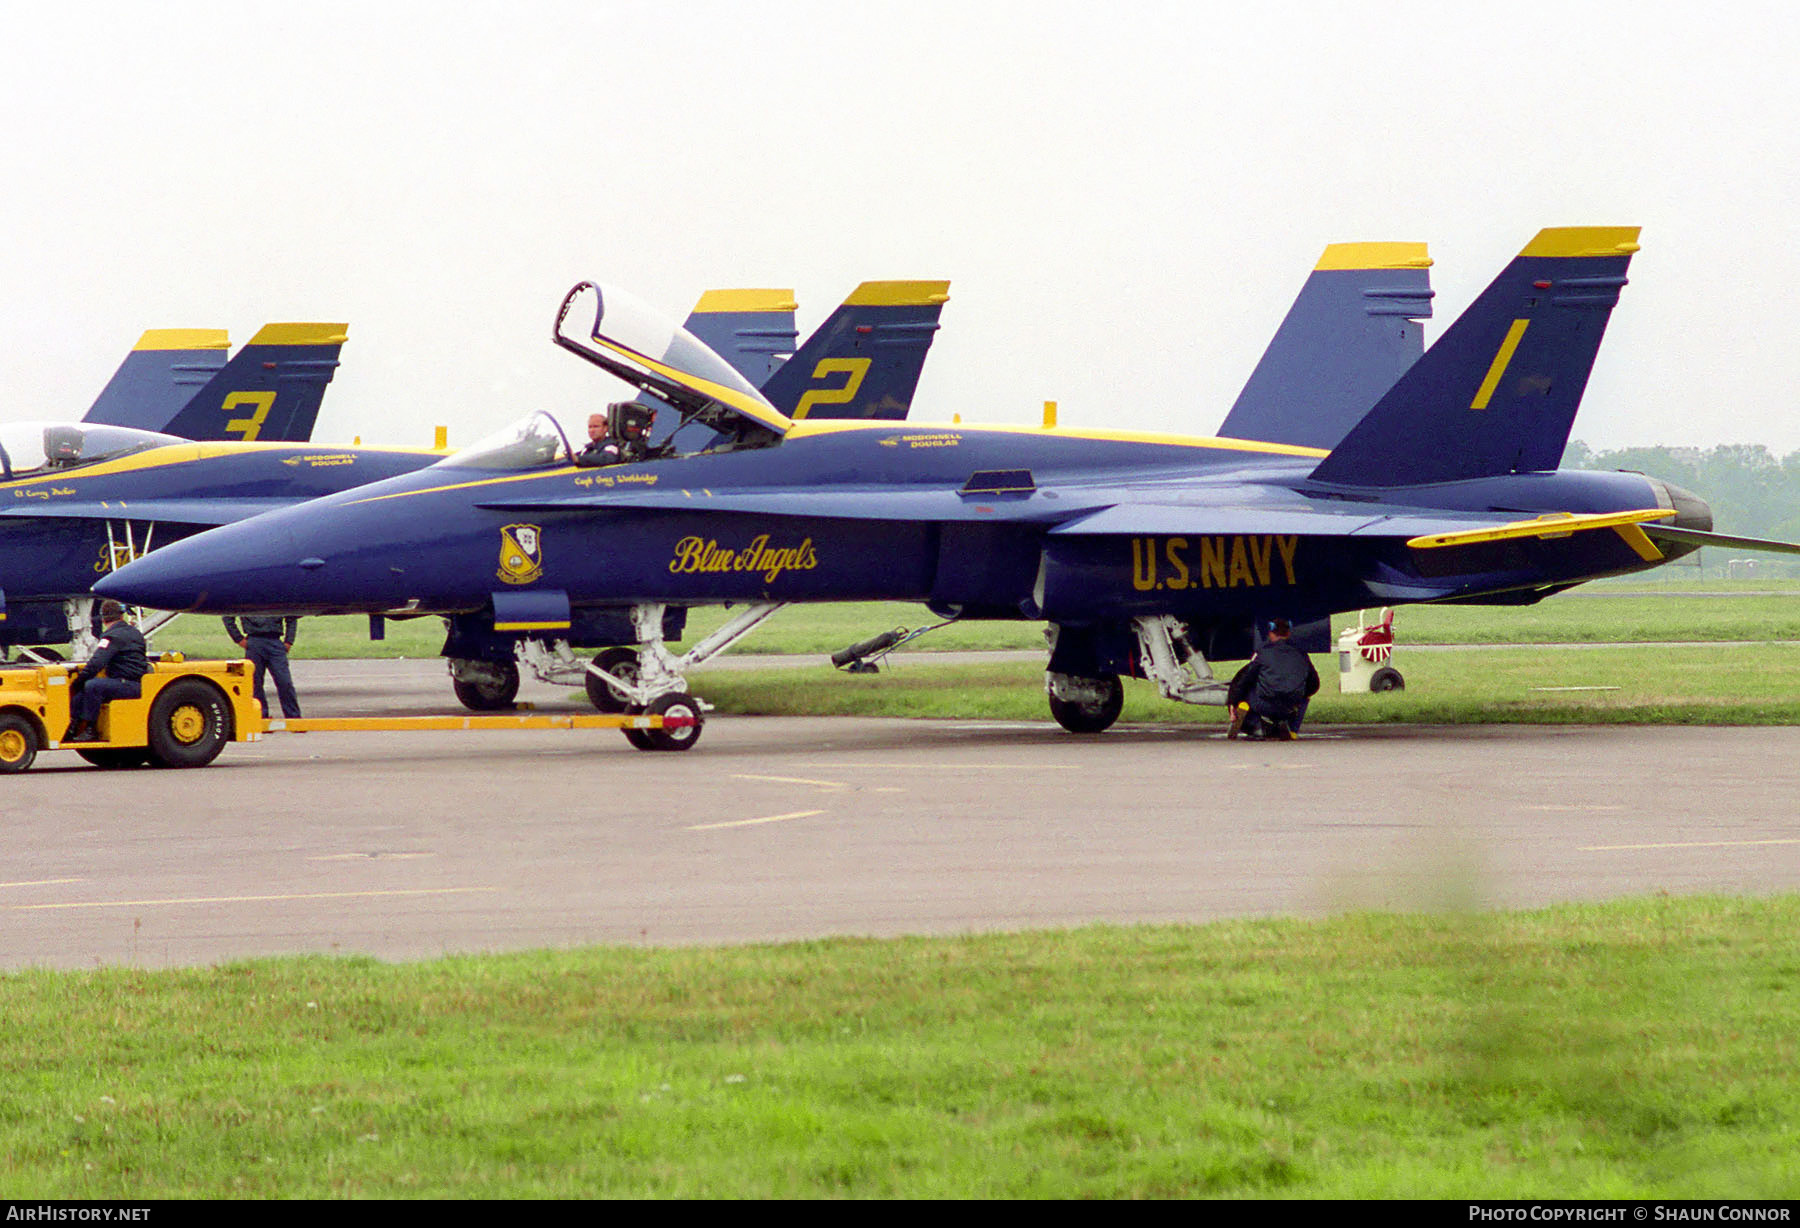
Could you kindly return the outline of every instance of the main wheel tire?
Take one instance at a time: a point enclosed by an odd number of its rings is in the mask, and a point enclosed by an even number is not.
[[[1405,685],[1403,677],[1399,671],[1390,667],[1381,667],[1370,676],[1369,688],[1371,692],[1380,693],[1403,690]]]
[[[218,756],[233,734],[232,710],[226,696],[214,685],[195,678],[174,681],[160,692],[151,706],[148,723],[148,754],[151,761],[160,767],[189,768],[205,766]]]
[[[99,747],[95,748],[77,748],[77,754],[91,764],[104,769],[127,769],[142,766],[150,761],[149,749],[140,747]]]
[[[39,748],[39,739],[36,727],[29,719],[15,713],[0,715],[0,773],[22,772],[31,766]]]
[[[627,741],[635,748],[642,751],[649,751],[657,749],[651,738],[649,730],[629,727],[624,727],[622,731]]]
[[[1052,693],[1048,696],[1051,713],[1060,725],[1069,732],[1085,734],[1102,732],[1115,722],[1122,711],[1123,699],[1123,686],[1117,674],[1095,679],[1107,687],[1104,699],[1097,704],[1061,700]]]
[[[618,646],[603,650],[593,659],[596,666],[617,676],[636,682],[639,676],[640,663],[638,651],[634,648]],[[632,702],[617,691],[605,680],[590,672],[585,675],[585,688],[590,701],[596,710],[603,713],[614,714],[626,712]]]
[[[520,678],[515,662],[508,661],[494,663],[501,674],[500,681],[465,681],[453,678],[453,690],[458,700],[467,708],[474,711],[490,711],[512,709],[520,684]]]
[[[647,715],[683,719],[692,723],[671,727],[667,726],[644,731],[650,744],[650,749],[665,751],[686,751],[699,741],[704,721],[698,701],[684,691],[664,695],[653,701],[645,710]]]

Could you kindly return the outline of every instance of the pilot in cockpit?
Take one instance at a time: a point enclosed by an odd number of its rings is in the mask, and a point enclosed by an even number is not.
[[[55,425],[44,428],[44,446],[48,468],[64,468],[72,466],[81,459],[83,436],[78,428],[66,425]]]
[[[609,405],[605,414],[592,414],[588,422],[589,443],[575,458],[575,463],[582,467],[594,467],[645,460],[651,455],[648,441],[656,416],[655,408],[638,402],[617,402]]]

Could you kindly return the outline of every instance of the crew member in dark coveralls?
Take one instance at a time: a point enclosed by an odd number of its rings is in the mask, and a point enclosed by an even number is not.
[[[232,640],[245,650],[245,656],[254,663],[253,688],[265,719],[269,716],[265,690],[265,674],[273,675],[283,714],[285,718],[300,718],[301,711],[290,673],[288,656],[297,636],[298,617],[244,617],[240,630],[238,618],[228,617],[223,618],[224,628]]]
[[[141,679],[149,670],[146,641],[141,633],[126,621],[123,608],[117,601],[107,599],[100,604],[103,631],[94,654],[70,681],[72,721],[62,740],[66,743],[98,741],[96,727],[103,704],[113,698],[141,698]]]
[[[1275,619],[1265,644],[1233,678],[1228,686],[1229,738],[1236,738],[1241,731],[1251,738],[1266,737],[1289,740],[1296,737],[1311,696],[1318,691],[1321,681],[1309,657],[1290,642],[1291,626],[1287,619]]]

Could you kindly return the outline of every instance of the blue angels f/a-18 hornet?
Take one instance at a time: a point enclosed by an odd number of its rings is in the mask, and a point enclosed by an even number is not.
[[[588,666],[606,696],[650,712],[698,714],[682,675],[785,603],[891,599],[922,601],[942,616],[1044,620],[1052,632],[1046,684],[1052,713],[1070,730],[1100,731],[1118,716],[1122,675],[1147,676],[1171,700],[1223,702],[1207,662],[1247,657],[1267,619],[1316,624],[1336,612],[1412,601],[1528,604],[1592,578],[1643,570],[1707,544],[1800,549],[1716,534],[1701,498],[1649,476],[1556,469],[1637,238],[1636,227],[1543,230],[1335,447],[1108,431],[792,420],[689,335],[619,291],[582,282],[565,299],[553,333],[556,344],[680,409],[684,424],[663,454],[607,468],[582,467],[554,419],[541,414],[420,472],[178,542],[103,579],[97,591],[162,610],[484,614],[499,628],[553,630],[625,620],[633,633]],[[679,657],[667,648],[668,624],[683,606],[744,605],[729,622]],[[596,312],[585,336],[564,332],[574,305],[591,298]],[[681,447],[690,425],[709,442],[697,453]]]
[[[274,447],[266,441],[308,439],[348,328],[345,324],[268,324],[227,363],[223,330],[148,330],[81,423],[22,422],[0,425],[0,648],[76,644],[79,654],[93,630],[89,590],[96,579],[134,557],[204,529],[424,467],[444,454],[426,449]],[[904,413],[922,366],[947,282],[866,282],[796,354],[816,376],[813,387],[789,380],[798,410],[810,396],[830,401],[830,412]],[[693,319],[711,318],[726,304],[740,313],[719,337],[728,345],[749,338],[768,295],[704,296]],[[785,295],[789,323],[779,355],[793,350],[792,294]],[[843,363],[854,364],[858,384],[844,396]],[[875,340],[874,362],[858,349]]]

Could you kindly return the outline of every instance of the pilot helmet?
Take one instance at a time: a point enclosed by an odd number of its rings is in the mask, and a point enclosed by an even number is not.
[[[655,421],[656,412],[653,407],[637,402],[618,402],[608,406],[609,432],[616,437],[628,440],[640,440],[647,437]]]
[[[44,434],[45,454],[50,463],[64,463],[80,459],[83,439],[81,431],[76,427],[65,425],[56,425],[45,428]]]

